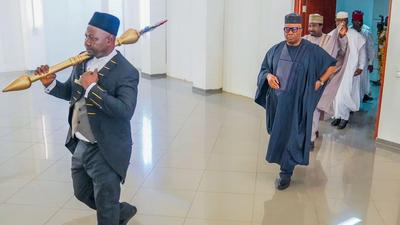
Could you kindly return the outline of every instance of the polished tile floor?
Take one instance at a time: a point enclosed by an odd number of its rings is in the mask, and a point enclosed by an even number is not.
[[[400,225],[400,153],[376,148],[373,139],[375,104],[363,105],[363,111],[353,115],[353,121],[347,130],[339,131],[331,128],[327,122],[321,125],[321,137],[316,144],[316,149],[311,156],[310,166],[296,168],[293,185],[286,191],[278,192],[273,189],[278,167],[264,163],[265,149],[268,138],[264,128],[264,112],[250,99],[226,93],[208,96],[194,94],[189,83],[172,79],[147,80],[141,79],[138,106],[132,124],[134,143],[131,163],[126,183],[123,187],[122,199],[136,205],[139,211],[129,225],[350,225],[357,224],[380,225]],[[67,103],[44,94],[40,84],[34,84],[30,90],[0,95],[0,225],[92,225],[96,224],[95,212],[78,202],[73,196],[70,174],[70,155],[63,145],[67,129]],[[2,74],[0,80],[1,87],[15,77]],[[62,80],[68,75],[60,74]]]

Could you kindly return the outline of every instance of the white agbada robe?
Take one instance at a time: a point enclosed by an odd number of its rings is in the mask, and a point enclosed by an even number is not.
[[[361,100],[363,99],[364,95],[369,95],[370,93],[370,84],[368,67],[369,65],[373,65],[375,57],[376,57],[376,51],[375,51],[373,38],[371,30],[368,26],[364,24],[360,33],[363,35],[366,40],[365,48],[364,57],[366,61],[363,73],[360,78],[361,79],[360,84],[360,96]]]
[[[347,33],[349,53],[348,61],[343,64],[345,68],[342,80],[339,87],[337,94],[335,98],[334,105],[335,113],[334,118],[348,120],[350,115],[350,111],[358,111],[360,106],[360,76],[354,76],[355,71],[358,69],[364,69],[366,64],[365,59],[365,51],[365,47],[366,41],[364,37],[354,29],[348,29]]]

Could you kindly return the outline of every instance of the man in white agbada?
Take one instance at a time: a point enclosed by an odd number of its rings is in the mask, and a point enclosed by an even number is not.
[[[364,70],[363,68],[363,73],[360,78],[361,79],[360,84],[360,97],[363,102],[366,102],[373,99],[370,95],[370,86],[369,73],[373,73],[373,64],[376,54],[375,48],[374,47],[374,43],[371,30],[367,25],[363,24],[363,18],[364,12],[357,10],[352,13],[352,25],[351,27],[363,35],[366,40],[366,44],[365,46],[366,50],[364,55],[366,62]]]
[[[310,34],[303,37],[305,39],[313,43],[318,45],[322,48],[329,54],[337,60],[336,67],[336,72],[325,82],[326,86],[319,102],[313,116],[311,143],[312,149],[314,146],[314,142],[318,136],[319,132],[318,131],[319,120],[325,120],[334,116],[333,102],[337,93],[337,91],[342,80],[343,74],[342,64],[343,65],[347,51],[348,40],[346,35],[347,31],[344,26],[340,25],[329,34],[325,34],[322,32],[324,20],[323,16],[316,14],[309,14],[309,21],[308,30]]]
[[[344,129],[348,122],[351,111],[358,111],[360,106],[360,75],[362,75],[365,65],[365,48],[366,40],[360,33],[353,29],[348,28],[348,12],[338,12],[336,18],[336,26],[342,25],[347,31],[346,35],[348,40],[348,49],[346,57],[349,60],[345,60],[343,66],[343,77],[336,95],[334,102],[334,119],[331,124],[338,127],[338,129]]]

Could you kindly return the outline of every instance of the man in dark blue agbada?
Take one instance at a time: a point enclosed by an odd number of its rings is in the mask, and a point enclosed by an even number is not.
[[[289,187],[294,169],[296,165],[308,165],[309,159],[311,134],[313,113],[321,96],[324,89],[324,84],[335,71],[336,60],[318,46],[308,41],[301,38],[302,30],[302,17],[294,13],[285,16],[285,23],[284,32],[286,40],[272,47],[267,53],[262,64],[261,70],[258,76],[257,90],[256,95],[255,102],[266,109],[266,125],[270,138],[267,151],[266,160],[271,163],[278,163],[281,167],[280,174],[276,181],[276,189],[283,190]]]

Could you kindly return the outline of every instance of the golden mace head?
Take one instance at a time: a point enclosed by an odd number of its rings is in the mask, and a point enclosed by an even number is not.
[[[140,36],[139,32],[134,29],[127,29],[122,35],[116,39],[116,41],[115,45],[118,46],[128,44],[133,44],[137,42],[139,40]]]
[[[3,89],[3,92],[7,92],[14,91],[24,90],[30,87],[32,83],[32,82],[29,76],[27,75],[23,75],[21,76],[7,85],[7,87]]]

